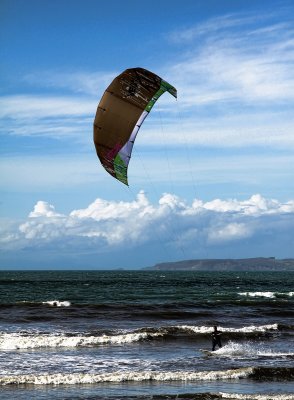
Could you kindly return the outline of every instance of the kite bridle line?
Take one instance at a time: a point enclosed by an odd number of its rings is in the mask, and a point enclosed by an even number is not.
[[[167,148],[167,142],[168,144],[167,138],[166,131],[163,126],[162,116],[160,110],[158,110],[160,118],[161,132],[162,142],[163,144],[166,161],[170,183],[171,192],[175,195],[175,183],[173,177],[170,160]],[[188,258],[185,252],[185,250],[181,243],[181,240],[177,232],[179,231],[179,225],[176,217],[175,221],[176,223],[176,228],[175,230],[173,226],[171,226],[171,230],[173,235],[180,250],[185,259],[187,259]]]
[[[163,253],[163,260],[168,260],[170,256],[170,254],[167,248],[167,246],[161,235],[160,235],[155,229],[153,233],[155,236],[158,244],[159,242],[160,244],[160,248]],[[123,185],[125,189],[128,193],[128,196],[130,196],[132,200],[132,201],[137,202],[138,200],[136,193],[133,190],[129,185]]]
[[[145,164],[140,154],[139,148],[138,146],[133,149],[133,157],[137,157],[139,161],[141,168],[144,172],[145,178],[149,183],[150,188],[151,188],[155,198],[160,200],[161,193],[159,193],[154,182],[151,178],[149,174]],[[181,254],[181,257],[187,258],[185,251],[181,243],[179,236],[173,227],[172,224],[167,231],[167,238],[169,243],[177,243],[176,249],[177,248]],[[155,234],[165,250],[167,250],[167,243],[163,239],[163,238],[160,234],[156,232]],[[132,197],[136,199],[136,196],[130,186],[127,186],[132,193]],[[167,152],[165,145],[165,150],[167,154]],[[163,140],[163,134],[162,137]],[[170,253],[167,254],[170,255]],[[163,127],[162,130],[163,132]],[[171,185],[171,180],[170,183]]]
[[[183,141],[185,149],[186,154],[185,158],[188,164],[188,169],[191,181],[191,184],[194,190],[194,195],[196,199],[197,197],[197,191],[198,193],[197,185],[192,166],[192,162],[191,155],[192,151],[186,136],[185,130],[183,127],[183,120],[180,107],[179,100],[180,99],[176,99],[177,108],[178,114],[178,120],[180,128],[180,132],[181,136],[184,140]]]
[[[181,112],[179,99],[178,98],[176,99],[178,114],[178,121],[179,121],[181,137],[183,137],[186,154],[186,160],[188,164],[188,169],[191,181],[191,184],[194,190],[194,195],[192,200],[197,199],[198,188],[199,184],[197,184],[196,180],[192,166],[192,161],[191,157],[192,151],[191,146],[190,146],[186,136],[185,130],[183,127],[183,121],[182,114]],[[205,242],[202,245],[204,249],[205,254],[208,256],[207,246]]]

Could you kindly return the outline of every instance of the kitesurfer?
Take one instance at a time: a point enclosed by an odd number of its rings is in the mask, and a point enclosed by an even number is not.
[[[216,351],[215,350],[216,345],[218,345],[220,349],[222,347],[221,338],[221,332],[217,330],[217,326],[214,326],[214,330],[211,336],[212,336],[212,351]]]

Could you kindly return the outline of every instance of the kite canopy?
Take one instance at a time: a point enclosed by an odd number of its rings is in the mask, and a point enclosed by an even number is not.
[[[108,173],[128,186],[127,170],[134,142],[137,134],[143,122],[160,96],[166,91],[177,98],[177,90],[168,83],[155,74],[142,68],[134,68],[132,69],[127,69],[113,80],[104,93],[98,106],[94,122],[94,142],[97,154],[102,165]]]

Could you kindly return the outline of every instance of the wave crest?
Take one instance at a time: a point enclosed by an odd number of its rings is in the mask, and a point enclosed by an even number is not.
[[[290,394],[276,394],[278,393],[272,394],[244,394],[230,393],[226,393],[220,392],[219,395],[221,399],[245,400],[294,400],[294,395]]]
[[[258,292],[241,292],[237,294],[241,296],[252,297],[261,297],[268,298],[287,297],[292,297],[294,296],[294,292],[286,292],[288,293],[282,292],[274,292],[268,291],[264,292],[260,292],[256,291]]]
[[[253,373],[253,368],[250,367],[244,368],[221,371],[187,372],[183,371],[167,372],[152,371],[124,372],[97,374],[79,374],[81,373],[65,374],[61,373],[55,374],[31,375],[0,376],[0,385],[18,385],[23,384],[46,385],[60,385],[64,384],[68,385],[81,384],[90,384],[108,382],[121,382],[166,381],[181,381],[204,380],[238,379],[247,377]]]
[[[159,332],[152,333],[142,332],[140,333],[129,333],[110,336],[106,335],[98,336],[84,336],[80,335],[72,336],[67,336],[64,334],[55,335],[49,334],[30,334],[32,335],[15,333],[10,334],[6,333],[0,335],[0,349],[5,350],[27,349],[47,347],[83,347],[108,344],[119,344],[130,343],[157,337],[164,335]]]
[[[132,332],[120,333],[111,335],[103,334],[77,334],[57,333],[53,334],[39,333],[23,333],[19,332],[13,333],[0,333],[0,350],[7,350],[29,349],[47,347],[51,348],[56,347],[85,347],[101,345],[119,345],[142,341],[146,340],[163,339],[167,340],[179,334],[189,335],[184,339],[186,340],[193,335],[193,340],[198,336],[206,335],[211,333],[213,329],[207,326],[180,325],[182,326],[176,326],[152,328],[143,328]],[[279,330],[278,324],[270,324],[272,325],[250,326],[239,328],[226,328],[220,327],[221,331],[232,337],[239,335],[253,336]]]
[[[103,373],[99,374],[87,373],[74,373],[70,374],[62,373],[33,375],[35,374],[13,375],[4,375],[0,376],[0,386],[9,385],[20,385],[24,384],[43,385],[65,385],[88,384],[94,384],[108,382],[118,383],[125,382],[160,381],[162,382],[171,381],[210,381],[236,379],[271,380],[292,380],[294,377],[294,368],[248,367],[236,369],[205,371],[200,372],[188,371],[175,371],[171,372],[161,371],[137,371],[129,372],[123,371],[111,373]]]

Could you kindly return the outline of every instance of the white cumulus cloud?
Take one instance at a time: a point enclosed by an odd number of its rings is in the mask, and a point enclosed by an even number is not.
[[[216,227],[215,229],[210,232],[209,233],[209,238],[212,242],[215,241],[225,241],[243,239],[241,238],[249,237],[252,233],[250,227],[243,223],[230,223],[226,225],[219,228]]]
[[[167,248],[172,250],[185,248],[185,253],[192,257],[196,255],[204,256],[201,246],[212,253],[218,248],[225,246],[234,248],[237,244],[250,250],[252,245],[256,242],[261,243],[269,250],[269,241],[282,240],[288,240],[287,246],[293,242],[294,220],[294,201],[280,202],[274,199],[267,199],[258,194],[252,196],[246,200],[230,199],[226,200],[216,199],[205,202],[197,198],[190,204],[176,196],[168,193],[162,195],[157,204],[151,204],[145,193],[141,190],[134,201],[109,201],[99,198],[84,209],[73,210],[67,215],[57,212],[54,206],[44,201],[38,201],[26,219],[20,223],[10,223],[3,226],[0,235],[0,245],[2,250],[13,251],[28,248],[33,253],[34,249],[50,249],[58,254],[65,252],[70,252],[74,254],[81,251],[90,253],[94,249],[97,254],[106,252],[131,250],[135,253],[141,246],[152,249],[154,242],[159,242]]]
[[[47,202],[43,201],[38,201],[34,207],[34,209],[29,215],[30,218],[37,217],[46,217],[50,218],[51,217],[55,217],[62,216],[62,215],[55,212],[55,207]]]

